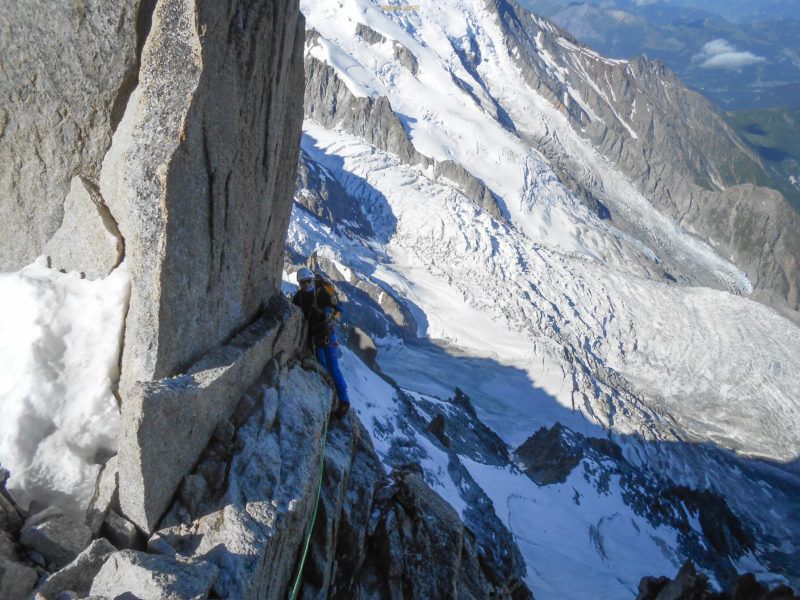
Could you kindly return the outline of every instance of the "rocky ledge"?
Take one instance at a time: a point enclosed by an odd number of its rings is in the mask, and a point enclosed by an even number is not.
[[[749,573],[739,576],[730,591],[713,592],[709,585],[708,576],[696,572],[694,565],[691,561],[687,561],[681,568],[675,578],[671,580],[666,577],[644,577],[639,584],[639,593],[636,600],[790,600],[798,598],[787,585],[779,585],[772,589],[757,580],[753,574]]]
[[[0,596],[5,599],[134,598],[145,600],[224,598],[285,598],[296,584],[299,598],[405,597],[420,598],[533,598],[523,582],[524,566],[517,563],[499,569],[494,555],[513,555],[514,548],[486,546],[482,532],[472,532],[455,510],[426,483],[418,464],[399,465],[388,474],[359,418],[352,412],[339,422],[327,418],[336,400],[330,382],[304,354],[297,310],[276,298],[262,317],[228,344],[213,350],[185,375],[148,385],[147,419],[130,418],[125,430],[135,439],[133,422],[142,424],[138,431],[149,436],[136,455],[124,452],[109,461],[100,476],[86,517],[49,510],[32,517],[21,512],[6,495],[1,495]],[[215,398],[238,397],[228,410],[221,403],[211,417],[207,413]],[[170,409],[161,429],[146,425],[154,414]],[[150,473],[138,486],[126,482],[131,472]],[[211,359],[230,356],[223,369],[206,369]]]

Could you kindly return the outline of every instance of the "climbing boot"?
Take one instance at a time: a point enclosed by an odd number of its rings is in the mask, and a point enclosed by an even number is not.
[[[342,402],[340,401],[335,413],[336,418],[339,419],[343,418],[348,412],[350,408],[350,402]]]

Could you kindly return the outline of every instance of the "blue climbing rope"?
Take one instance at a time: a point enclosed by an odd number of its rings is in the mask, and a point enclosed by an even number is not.
[[[323,479],[325,453],[327,442],[328,418],[328,412],[325,407],[320,375],[318,365],[316,358],[316,347],[312,344],[315,365],[317,384],[324,417],[323,443],[318,488],[317,495],[310,528],[306,541],[298,572],[290,596],[290,600],[294,600],[299,589],[302,575],[310,544],[318,509],[321,494],[321,490]]]

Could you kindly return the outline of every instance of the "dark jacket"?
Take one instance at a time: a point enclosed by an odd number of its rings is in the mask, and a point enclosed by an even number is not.
[[[291,301],[300,308],[308,323],[308,331],[309,339],[317,346],[329,345],[334,322],[331,315],[334,311],[338,311],[337,302],[321,285],[315,284],[314,289],[309,291],[298,290]]]

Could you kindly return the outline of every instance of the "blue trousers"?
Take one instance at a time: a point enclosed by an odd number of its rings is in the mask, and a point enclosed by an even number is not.
[[[349,403],[349,399],[346,382],[339,366],[338,356],[339,348],[335,344],[316,347],[316,356],[317,360],[333,377],[338,396],[341,402]]]

